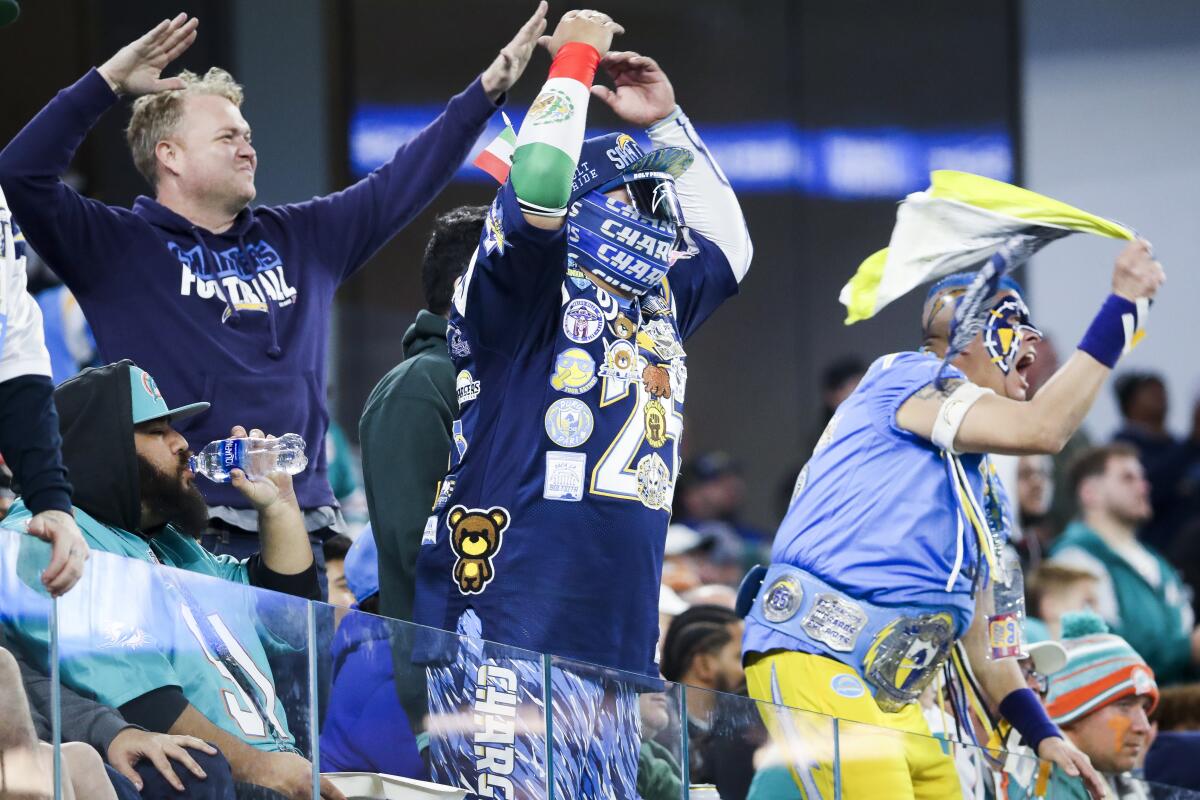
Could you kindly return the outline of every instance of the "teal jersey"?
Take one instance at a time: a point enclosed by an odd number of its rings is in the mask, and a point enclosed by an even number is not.
[[[76,522],[93,552],[82,581],[58,601],[60,669],[64,685],[115,708],[158,688],[178,686],[190,704],[218,727],[256,748],[273,751],[294,747],[283,706],[279,699],[264,643],[279,651],[289,646],[261,625],[260,614],[277,595],[250,589],[246,565],[229,556],[215,556],[171,525],[151,539],[102,523],[76,507]],[[47,600],[41,588],[40,571],[45,565],[45,545],[25,535],[0,535],[4,563],[18,566],[0,571],[0,616],[10,643],[20,648],[36,664],[48,663]],[[31,513],[18,501],[0,527],[22,532]]]

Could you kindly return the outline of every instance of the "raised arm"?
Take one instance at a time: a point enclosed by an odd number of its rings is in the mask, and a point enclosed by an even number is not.
[[[545,27],[546,5],[543,1],[484,72],[461,93],[451,98],[441,115],[397,149],[390,160],[353,185],[335,193],[275,209],[281,215],[298,221],[297,227],[309,232],[314,248],[338,282],[350,277],[379,249],[431,203],[450,182],[478,140],[506,92],[522,74]]]
[[[739,284],[748,271],[753,251],[748,229],[738,200],[729,182],[686,115],[677,104],[672,84],[654,59],[634,52],[611,52],[602,58],[600,65],[614,82],[614,90],[602,85],[592,86],[591,94],[603,101],[622,119],[645,128],[655,148],[682,147],[693,152],[695,159],[686,172],[676,180],[676,188],[688,227],[704,236],[722,250]]]
[[[554,57],[548,79],[523,122],[517,138],[510,179],[526,220],[531,226],[556,231],[564,225],[573,176],[583,143],[589,92],[601,54],[607,51],[613,36],[625,30],[605,14],[589,9],[564,13],[552,36],[541,37],[540,41]]]
[[[1076,351],[1028,403],[1005,398],[952,379],[940,388],[931,384],[908,399],[896,413],[896,423],[901,427],[936,443],[935,428],[941,416],[943,431],[947,425],[959,424],[952,443],[957,452],[1024,454],[1059,452],[1081,423],[1120,355],[1134,344],[1149,302],[1165,279],[1161,265],[1152,256],[1150,245],[1142,239],[1127,245],[1116,260],[1112,281],[1112,294],[1104,303]]]
[[[251,584],[313,599],[320,599],[312,551],[301,511],[294,493],[291,476],[283,472],[275,472],[264,478],[251,480],[240,470],[232,470],[231,484],[246,497],[257,512],[261,548],[257,570],[251,569]],[[248,434],[242,426],[235,426],[231,431],[231,438],[267,438],[261,430],[251,429]]]
[[[98,273],[94,266],[94,254],[120,252],[125,229],[120,211],[79,195],[61,180],[82,140],[99,118],[117,102],[118,93],[138,94],[182,87],[178,79],[160,79],[161,69],[194,42],[197,21],[182,14],[172,20],[166,20],[119,51],[101,67],[88,73],[72,86],[62,91],[0,151],[0,185],[7,196],[13,213],[36,251],[78,295]]]

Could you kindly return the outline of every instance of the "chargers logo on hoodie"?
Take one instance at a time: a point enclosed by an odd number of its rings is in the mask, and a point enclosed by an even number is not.
[[[222,251],[212,251],[197,241],[196,246],[186,250],[174,242],[168,242],[167,246],[181,264],[180,294],[185,297],[194,295],[205,300],[216,298],[226,305],[221,319],[223,323],[236,311],[254,311],[266,313],[268,301],[280,308],[296,302],[297,290],[288,284],[282,262],[276,250],[263,240],[246,244],[245,248],[234,246]]]

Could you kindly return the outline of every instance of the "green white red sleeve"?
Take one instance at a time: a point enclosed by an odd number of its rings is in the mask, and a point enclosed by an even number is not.
[[[518,134],[510,175],[514,191],[525,213],[543,216],[565,216],[570,195],[572,179],[582,148],[590,89],[601,56],[593,46],[580,42],[568,42],[558,49],[550,69],[549,77],[525,118]]]

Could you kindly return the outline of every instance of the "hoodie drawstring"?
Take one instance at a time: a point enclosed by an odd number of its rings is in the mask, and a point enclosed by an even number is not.
[[[279,359],[282,355],[282,349],[279,344],[278,339],[275,305],[265,289],[259,287],[266,310],[271,341],[265,353],[272,359]],[[243,261],[248,266],[252,263],[246,247],[243,234],[238,234],[238,241],[239,251]],[[257,267],[257,255],[253,264]]]
[[[197,228],[193,225],[190,230],[193,238],[201,249],[201,255],[202,269],[205,265],[205,256],[210,257],[214,268],[212,275],[213,284],[218,294],[225,302],[229,317],[236,322],[240,319],[240,314],[221,285],[219,280],[220,264],[216,256],[207,245]]]

